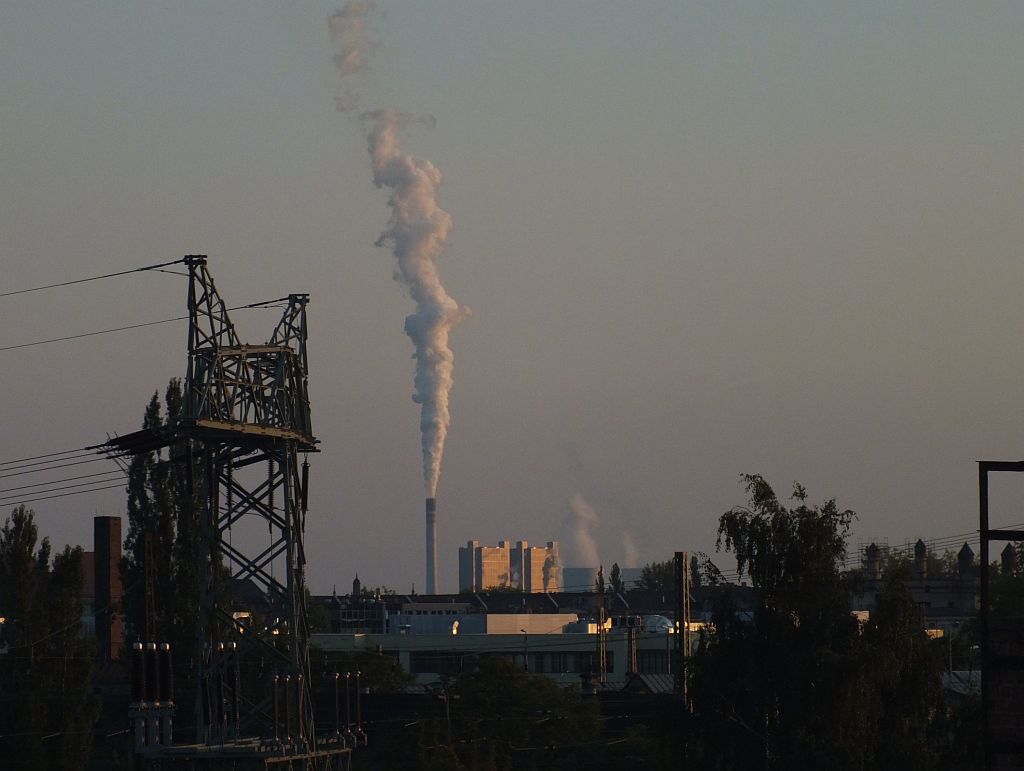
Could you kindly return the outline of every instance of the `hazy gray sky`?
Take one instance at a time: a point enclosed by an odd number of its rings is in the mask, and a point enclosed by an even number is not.
[[[380,40],[362,104],[435,116],[436,128],[411,127],[404,148],[441,168],[440,202],[455,224],[439,266],[446,288],[474,314],[451,334],[455,360],[452,418],[438,494],[440,588],[456,589],[456,547],[467,539],[557,539],[577,493],[598,517],[593,529],[602,562],[665,559],[676,549],[712,549],[718,513],[743,500],[739,473],[762,472],[783,492],[798,478],[816,501],[829,495],[860,513],[853,540],[946,535],[976,529],[976,459],[1024,457],[1019,406],[1024,378],[1023,260],[1024,3],[940,1],[493,2],[380,0],[375,29]],[[375,188],[360,124],[337,111],[326,2],[49,3],[9,0],[0,7],[0,241],[4,291],[206,253],[225,300],[234,305],[309,291],[314,425],[324,452],[315,458],[307,540],[312,590],[346,589],[356,570],[368,585],[423,586],[423,485],[410,344],[401,327],[412,303],[392,277],[393,257],[373,244],[388,219],[386,192]],[[4,353],[1,460],[79,447],[138,427],[148,394],[185,369],[185,326],[181,323]],[[141,275],[0,300],[0,346],[182,315],[186,281],[174,275]],[[123,496],[115,491],[34,503],[42,530],[58,542],[90,542],[92,513],[124,513]],[[276,310],[235,314],[244,337],[261,342],[276,322]]]

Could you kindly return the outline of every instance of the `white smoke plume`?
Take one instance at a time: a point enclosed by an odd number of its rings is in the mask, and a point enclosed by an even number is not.
[[[622,567],[629,568],[633,568],[638,567],[639,554],[631,532],[627,530],[622,533],[622,543],[624,558]]]
[[[378,109],[361,114],[367,137],[375,185],[390,189],[391,218],[375,245],[390,245],[397,262],[396,279],[407,287],[417,309],[405,319],[405,331],[414,343],[416,365],[413,400],[420,406],[424,482],[427,496],[435,498],[450,415],[448,405],[453,373],[453,355],[448,344],[449,332],[469,315],[469,309],[460,306],[447,293],[438,276],[436,260],[444,248],[452,226],[451,216],[437,204],[437,191],[442,179],[441,172],[429,161],[404,152],[398,133],[410,123],[433,125],[433,119],[415,117],[390,109]],[[366,68],[366,53],[374,46],[367,33],[368,15],[375,9],[372,0],[351,0],[342,10],[331,16],[328,23],[337,46],[335,65],[344,80]],[[338,109],[352,110],[358,102],[358,93],[345,89],[338,96]]]
[[[336,68],[341,78],[341,84],[335,98],[337,110],[350,111],[357,109],[359,102],[359,93],[351,81],[366,70],[368,66],[368,56],[376,46],[376,42],[369,33],[369,17],[376,5],[374,0],[350,0],[342,9],[331,15],[328,19],[329,30],[336,49],[333,59]]]
[[[598,546],[592,534],[598,523],[598,516],[581,494],[576,493],[570,501],[568,511],[563,520],[562,527],[564,535],[562,540],[568,547],[566,564],[575,567],[596,567],[600,564]]]
[[[379,247],[389,243],[398,262],[398,279],[407,286],[417,309],[405,319],[405,331],[414,343],[416,364],[414,401],[420,405],[424,479],[428,497],[435,497],[446,435],[450,420],[448,404],[452,383],[453,357],[448,341],[450,331],[470,314],[448,295],[438,277],[436,258],[443,249],[452,226],[451,216],[437,204],[436,193],[442,178],[441,172],[428,160],[419,158],[403,151],[397,135],[400,128],[409,118],[388,108],[364,115],[369,127],[368,138],[375,185],[392,190],[389,202],[393,215],[376,243]]]

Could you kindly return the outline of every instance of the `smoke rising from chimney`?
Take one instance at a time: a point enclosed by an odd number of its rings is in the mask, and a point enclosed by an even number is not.
[[[622,533],[622,544],[624,557],[622,567],[633,568],[638,567],[639,554],[631,532],[627,530]]]
[[[351,83],[352,78],[364,72],[368,66],[368,55],[376,46],[376,42],[369,34],[369,15],[375,8],[375,0],[351,0],[341,10],[334,13],[328,19],[329,30],[336,49],[333,59],[336,68],[342,79],[335,98],[337,110],[346,112],[357,109],[359,104],[359,92]]]
[[[416,365],[413,401],[420,405],[420,424],[425,488],[428,498],[436,497],[445,440],[450,420],[448,404],[452,384],[453,355],[448,343],[449,332],[470,314],[448,295],[440,281],[436,263],[453,225],[450,215],[437,204],[437,191],[442,179],[441,172],[429,161],[404,152],[398,135],[410,123],[433,125],[433,119],[413,116],[390,109],[379,109],[362,113],[375,185],[392,191],[388,202],[393,214],[375,245],[390,245],[399,266],[394,277],[408,289],[417,309],[405,319],[405,331],[414,344]],[[368,34],[368,17],[375,7],[373,0],[351,0],[343,9],[330,17],[329,26],[336,45],[335,65],[344,82],[365,69],[367,54],[375,45]],[[337,98],[338,110],[355,110],[359,95],[345,83]]]
[[[569,507],[562,524],[564,534],[563,541],[568,548],[564,564],[573,567],[596,567],[600,564],[598,547],[592,532],[598,523],[598,516],[581,494],[577,493],[570,500]]]

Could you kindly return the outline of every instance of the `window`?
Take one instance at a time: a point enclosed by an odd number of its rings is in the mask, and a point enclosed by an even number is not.
[[[636,652],[638,656],[637,660],[638,672],[645,674],[665,674],[669,673],[669,652],[664,650],[647,650],[641,649]]]

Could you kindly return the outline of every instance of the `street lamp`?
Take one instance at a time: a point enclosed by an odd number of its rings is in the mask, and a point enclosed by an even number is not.
[[[521,628],[520,630],[524,636],[523,646],[524,646],[523,652],[524,660],[524,670],[529,674],[528,651],[528,634],[526,630]]]

